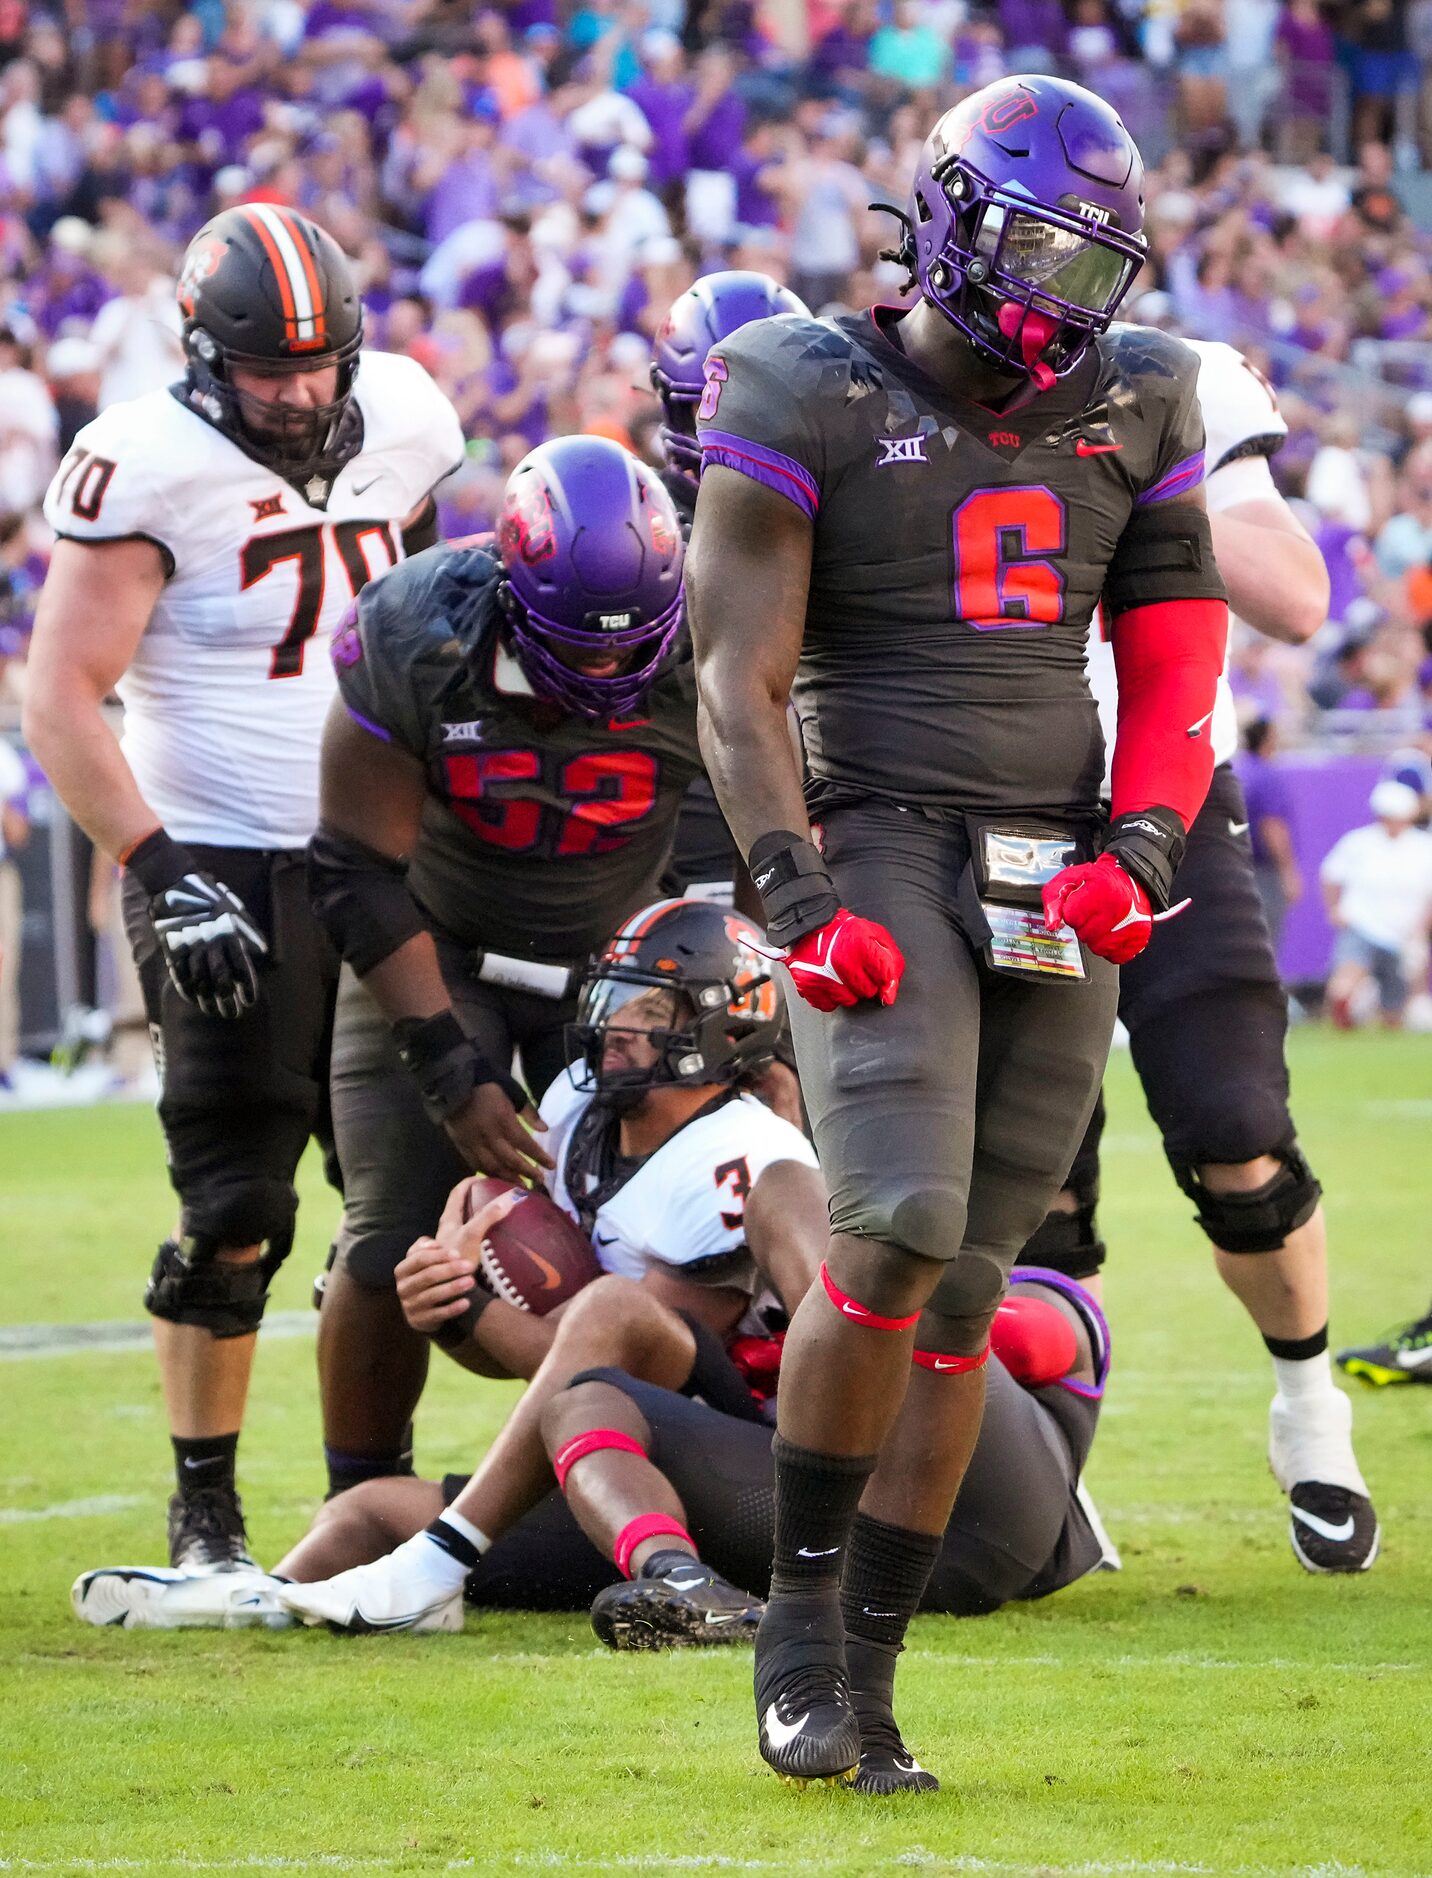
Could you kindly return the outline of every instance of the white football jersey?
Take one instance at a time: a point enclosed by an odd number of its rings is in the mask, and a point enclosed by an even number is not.
[[[122,747],[141,791],[170,834],[182,841],[261,849],[301,849],[317,823],[320,736],[335,685],[327,643],[360,587],[403,558],[399,525],[462,458],[463,440],[455,409],[422,367],[404,356],[364,352],[354,391],[364,424],[363,449],[342,468],[322,509],[164,390],[111,406],[80,432],[48,491],[44,512],[58,536],[88,543],[145,536],[161,548],[169,574],[131,665],[117,688],[125,710]]]
[[[750,1094],[743,1094],[698,1114],[653,1154],[598,1208],[593,1229],[593,1248],[604,1271],[639,1280],[654,1263],[680,1271],[714,1259],[723,1261],[713,1274],[714,1282],[756,1290],[761,1285],[752,1265],[733,1273],[728,1261],[745,1250],[744,1202],[763,1171],[775,1162],[792,1161],[815,1168],[816,1154],[804,1135]],[[594,1098],[577,1087],[570,1068],[552,1083],[539,1109],[550,1128],[542,1142],[557,1165],[548,1182],[552,1198],[575,1218],[579,1212],[569,1185],[569,1154],[575,1130]]]
[[[1269,381],[1234,348],[1222,342],[1184,341],[1200,358],[1197,394],[1205,431],[1205,496],[1210,513],[1262,493],[1276,493],[1266,464],[1288,434]],[[1106,749],[1106,765],[1111,762],[1116,728],[1117,686],[1112,645],[1100,610],[1091,629],[1087,666],[1090,686],[1099,709]],[[1229,761],[1238,748],[1237,716],[1225,662],[1224,674],[1219,680],[1210,732],[1217,765]]]

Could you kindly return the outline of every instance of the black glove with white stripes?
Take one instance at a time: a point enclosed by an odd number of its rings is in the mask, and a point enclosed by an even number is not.
[[[207,1014],[233,1020],[256,1004],[260,993],[255,962],[268,955],[268,944],[243,902],[218,879],[199,868],[191,854],[159,828],[127,855],[124,864],[148,892],[148,914],[159,941],[170,977],[178,995]]]

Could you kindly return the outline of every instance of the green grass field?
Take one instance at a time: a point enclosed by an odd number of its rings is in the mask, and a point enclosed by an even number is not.
[[[597,1649],[583,1616],[471,1618],[466,1636],[342,1642],[322,1634],[131,1634],[80,1628],[67,1607],[70,1580],[90,1564],[160,1560],[169,1457],[151,1360],[136,1352],[0,1360],[0,1871],[445,1870],[879,1872],[893,1869],[1010,1872],[1425,1873],[1432,1870],[1432,1391],[1357,1392],[1359,1446],[1384,1521],[1384,1556],[1355,1582],[1307,1578],[1294,1563],[1263,1449],[1269,1382],[1258,1340],[1215,1278],[1121,1060],[1114,1065],[1104,1193],[1116,1366],[1089,1480],[1126,1565],[1040,1604],[975,1622],[919,1621],[902,1677],[906,1733],[946,1783],[937,1799],[870,1802],[825,1790],[793,1795],[763,1772],[754,1745],[746,1655],[617,1658]],[[1423,1307],[1432,1281],[1432,1041],[1297,1033],[1294,1092],[1305,1145],[1326,1186],[1335,1253],[1335,1339],[1357,1340]],[[12,1325],[137,1319],[141,1278],[171,1216],[154,1118],[139,1109],[0,1116],[0,1215],[4,1316]],[[322,1488],[311,1340],[290,1334],[263,1347],[241,1469],[257,1552],[272,1559],[305,1523]],[[420,1419],[418,1462],[425,1473],[469,1464],[512,1396],[439,1361]],[[277,1308],[301,1308],[332,1224],[333,1205],[310,1167],[299,1247],[278,1285]]]

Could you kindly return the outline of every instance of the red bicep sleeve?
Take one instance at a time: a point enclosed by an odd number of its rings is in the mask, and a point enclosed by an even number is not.
[[[1157,806],[1173,810],[1188,829],[1206,796],[1213,770],[1212,717],[1226,650],[1229,611],[1223,599],[1200,598],[1163,601],[1126,610],[1113,620],[1112,639],[1118,686],[1117,730],[1112,763],[1112,812],[1114,817]]]

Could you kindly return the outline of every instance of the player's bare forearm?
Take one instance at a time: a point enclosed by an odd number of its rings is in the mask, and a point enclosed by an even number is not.
[[[812,524],[791,503],[750,479],[718,464],[706,473],[686,565],[688,609],[697,664],[701,748],[714,789],[741,853],[747,855],[760,835],[783,828],[805,837],[809,830],[798,768],[787,727],[787,707],[803,638],[812,544]]]
[[[1279,496],[1238,504],[1210,515],[1216,561],[1228,591],[1231,612],[1268,637],[1290,644],[1305,644],[1327,620],[1330,592],[1329,576],[1320,550]]]
[[[787,1314],[792,1314],[817,1276],[829,1242],[828,1194],[820,1170],[796,1161],[780,1161],[766,1168],[756,1180],[746,1205],[745,1222],[749,1249],[763,1276],[777,1294]]]
[[[117,859],[158,826],[159,818],[141,793],[104,711],[107,699],[132,660],[164,582],[163,566],[158,549],[148,541],[85,544],[58,541],[37,612],[28,666],[23,724],[26,741],[69,813],[102,851]]]

